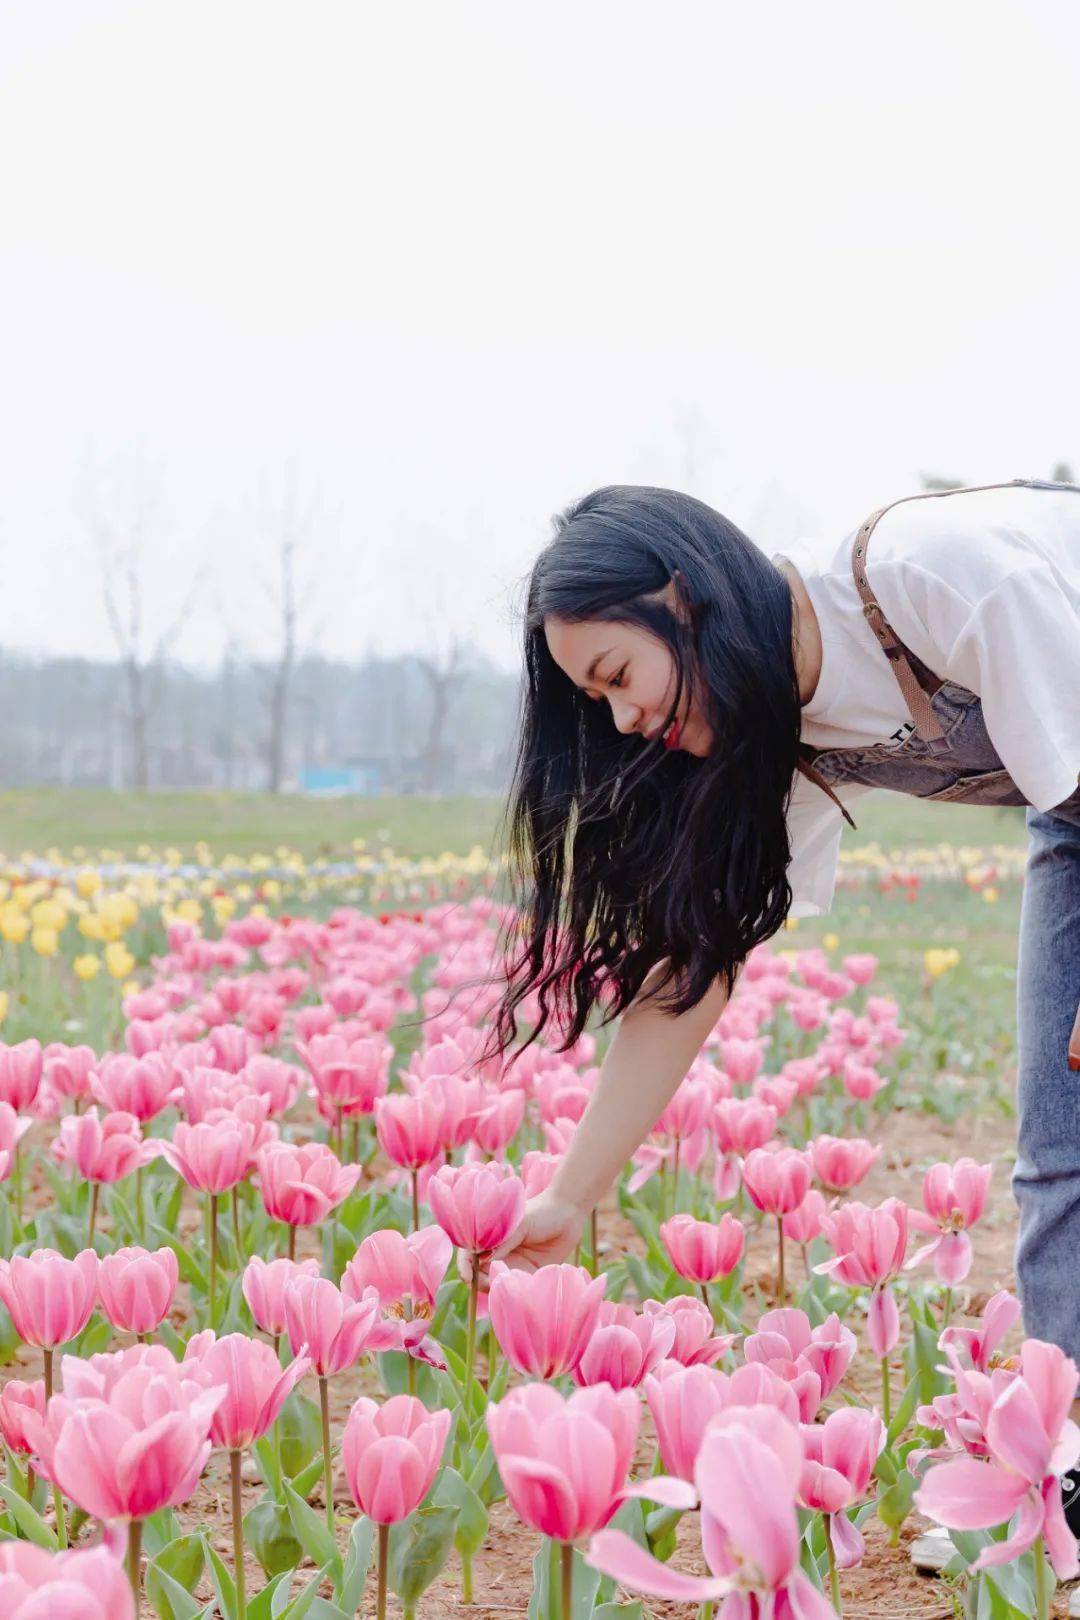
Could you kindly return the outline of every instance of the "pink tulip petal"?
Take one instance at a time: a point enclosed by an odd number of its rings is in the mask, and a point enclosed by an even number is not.
[[[830,1517],[828,1529],[834,1550],[837,1566],[842,1569],[854,1568],[861,1563],[865,1549],[864,1540],[861,1533],[844,1512],[837,1512]]]
[[[1013,1535],[1000,1542],[993,1542],[982,1551],[971,1568],[976,1569],[991,1567],[1011,1562],[1029,1549],[1043,1530],[1045,1517],[1043,1498],[1030,1491],[1021,1501],[1016,1528]]]
[[[928,1471],[913,1500],[918,1510],[948,1528],[962,1530],[987,1529],[1008,1522],[1029,1489],[1028,1481],[995,1466],[964,1455],[935,1466]]]
[[[613,1578],[628,1589],[677,1601],[694,1601],[715,1599],[731,1591],[731,1580],[723,1577],[704,1578],[687,1575],[656,1560],[628,1535],[622,1531],[607,1529],[593,1535],[584,1554],[586,1564]]]

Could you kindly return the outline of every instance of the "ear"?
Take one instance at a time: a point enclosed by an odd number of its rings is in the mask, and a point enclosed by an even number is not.
[[[661,592],[661,599],[674,615],[691,628],[695,628],[697,619],[700,613],[700,604],[692,602],[688,599],[684,577],[676,567],[672,576]]]

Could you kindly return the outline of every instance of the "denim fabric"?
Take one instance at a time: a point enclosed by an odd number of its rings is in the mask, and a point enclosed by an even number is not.
[[[1017,1094],[1019,1117],[1018,1154],[1011,1183],[1021,1214],[1015,1266],[1027,1334],[1054,1342],[1080,1363],[1080,1285],[1073,1271],[1080,1259],[1080,1073],[1068,1069],[1067,1045],[1080,998],[1080,794],[1050,812],[1029,808],[1025,817],[1030,840],[1021,907],[1017,984],[1018,1073]]]

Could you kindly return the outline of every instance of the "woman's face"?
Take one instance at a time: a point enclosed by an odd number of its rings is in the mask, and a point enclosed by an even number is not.
[[[637,625],[610,621],[568,622],[549,615],[544,621],[545,637],[553,660],[592,702],[609,702],[614,723],[620,733],[654,738],[664,727],[677,690],[677,669],[669,647]],[[676,718],[668,744],[702,758],[710,752],[712,731],[684,682]],[[669,584],[661,598],[674,609],[674,591]]]

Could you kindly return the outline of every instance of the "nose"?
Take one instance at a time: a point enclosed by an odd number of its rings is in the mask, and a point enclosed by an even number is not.
[[[636,706],[618,701],[609,694],[613,719],[617,730],[623,734],[631,734],[637,731],[640,725],[640,711]]]

